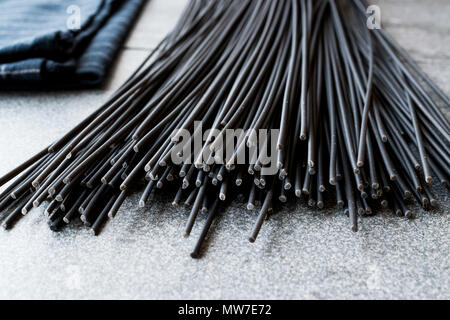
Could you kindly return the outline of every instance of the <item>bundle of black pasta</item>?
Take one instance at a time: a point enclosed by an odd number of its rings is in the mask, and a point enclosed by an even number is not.
[[[182,202],[191,207],[185,234],[190,234],[199,213],[208,215],[192,257],[198,257],[204,240],[219,208],[243,193],[248,198],[248,209],[253,210],[261,204],[260,213],[249,241],[255,241],[266,217],[276,204],[303,197],[311,207],[324,208],[325,198],[334,199],[350,218],[352,230],[358,230],[358,216],[371,215],[380,208],[392,208],[396,215],[412,218],[413,214],[407,208],[405,200],[415,197],[425,209],[438,204],[429,187],[434,177],[447,187],[449,174],[449,122],[439,109],[438,104],[449,108],[449,100],[383,30],[369,30],[366,26],[365,5],[362,1],[294,0],[267,1],[251,0],[199,0],[190,2],[177,25],[125,84],[99,109],[63,137],[28,161],[0,179],[0,186],[13,181],[0,196],[0,208],[4,214],[3,225],[9,229],[20,216],[48,201],[46,212],[52,229],[56,230],[79,218],[97,234],[107,219],[114,218],[133,186],[145,185],[139,205],[144,207],[158,192],[175,189],[174,206]],[[271,165],[258,156],[251,163],[248,150],[252,148],[264,153],[274,144],[276,175],[266,175],[264,169]],[[229,146],[219,144],[229,129],[240,129],[230,155],[222,163],[217,155]],[[179,147],[183,131],[191,134],[182,146],[188,146],[206,129],[215,129],[192,154]],[[277,137],[266,136],[262,144],[253,133],[264,129],[280,129]],[[245,164],[235,161],[243,153],[247,155]],[[174,163],[174,154],[182,158],[184,162]]]

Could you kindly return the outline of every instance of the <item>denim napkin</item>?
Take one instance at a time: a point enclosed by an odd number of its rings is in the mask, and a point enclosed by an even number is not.
[[[146,0],[0,0],[0,88],[63,87],[82,87],[98,85],[103,81],[121,45],[143,5]]]

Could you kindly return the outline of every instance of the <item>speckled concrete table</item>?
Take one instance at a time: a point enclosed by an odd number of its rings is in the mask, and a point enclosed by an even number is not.
[[[0,232],[0,298],[89,299],[117,298],[122,299],[242,299],[323,299],[344,298],[381,299],[385,298],[450,299],[449,229],[450,222],[448,192],[440,189],[441,209],[437,212],[423,212],[416,207],[417,219],[412,221],[395,218],[387,213],[363,220],[358,235],[349,231],[346,216],[333,210],[325,212],[310,211],[303,205],[292,205],[268,220],[256,244],[248,244],[247,237],[257,213],[246,213],[243,203],[236,203],[220,217],[213,227],[213,233],[203,260],[192,260],[189,255],[199,231],[197,227],[191,239],[184,239],[182,235],[187,212],[170,208],[162,201],[145,210],[135,208],[137,196],[127,201],[116,219],[108,224],[101,236],[93,238],[87,229],[71,227],[60,233],[50,232],[40,210],[34,211],[9,232]],[[133,33],[127,42],[109,82],[101,89],[86,91],[56,92],[18,92],[0,93],[0,174],[4,173],[76,124],[104,101],[136,67],[149,51],[176,21],[186,0],[153,0],[145,9]],[[450,95],[450,1],[386,0],[380,2],[385,27],[412,55],[446,93]]]

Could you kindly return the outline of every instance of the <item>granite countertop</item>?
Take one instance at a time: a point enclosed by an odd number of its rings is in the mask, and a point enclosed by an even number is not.
[[[114,221],[109,222],[99,237],[93,237],[87,228],[72,226],[57,234],[50,231],[40,209],[34,210],[11,231],[0,231],[0,299],[109,299],[349,299],[450,299],[450,223],[448,191],[440,187],[437,192],[441,205],[439,211],[425,212],[417,207],[413,208],[417,218],[410,221],[384,213],[361,221],[361,231],[356,234],[350,231],[347,218],[337,210],[312,211],[303,204],[293,204],[273,216],[265,223],[257,242],[251,245],[247,239],[258,212],[247,212],[243,203],[237,202],[221,214],[213,226],[207,249],[202,259],[193,261],[189,255],[200,232],[198,224],[189,240],[182,236],[188,213],[183,209],[174,209],[162,200],[145,209],[137,209],[138,194],[133,196],[125,204]],[[43,92],[0,92],[0,176],[61,135],[99,106],[127,77],[175,23],[185,4],[185,0],[153,0],[145,8],[132,34],[126,43],[107,84],[96,90]],[[444,91],[450,96],[450,2],[446,0],[379,0],[385,27]]]

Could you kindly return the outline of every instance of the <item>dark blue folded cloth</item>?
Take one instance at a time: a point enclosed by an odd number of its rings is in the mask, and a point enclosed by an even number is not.
[[[0,88],[22,87],[75,86],[82,87],[100,84],[105,77],[106,73],[140,10],[145,0],[0,0]]]

